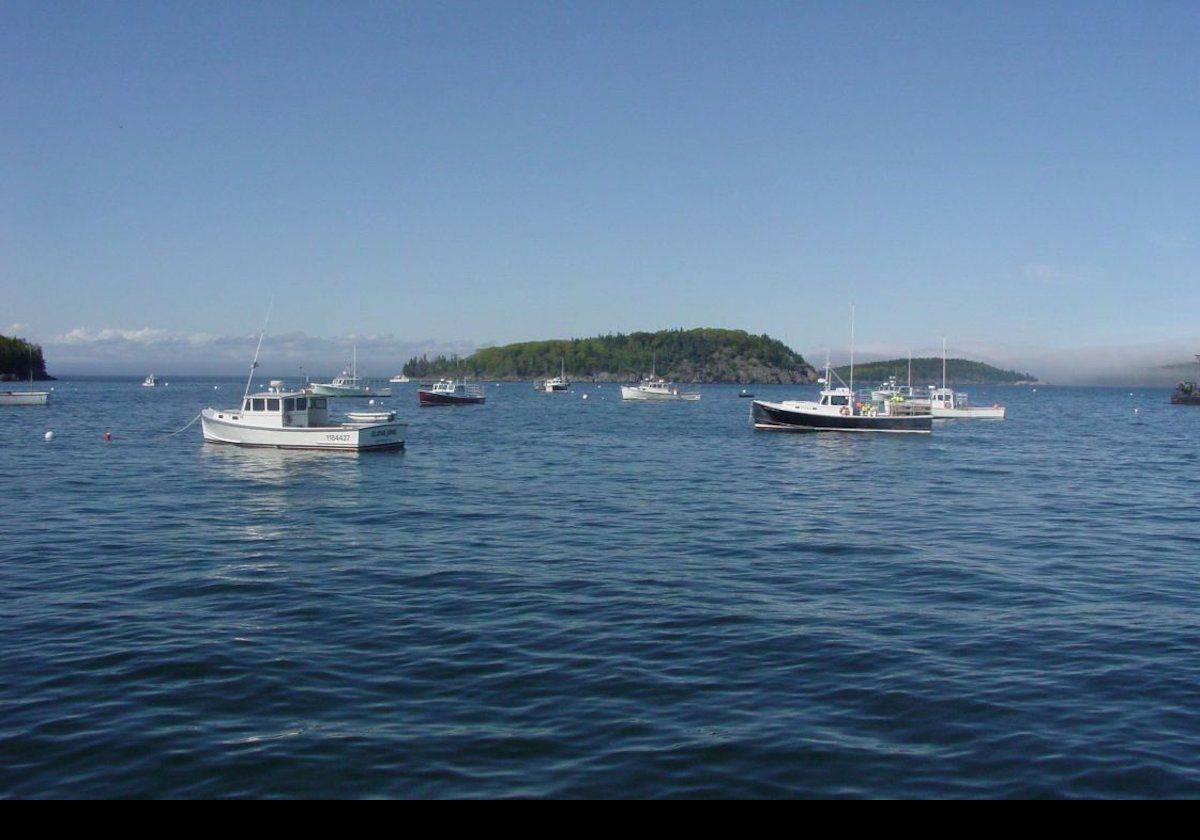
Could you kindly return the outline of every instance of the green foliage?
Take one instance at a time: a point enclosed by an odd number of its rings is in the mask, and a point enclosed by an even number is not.
[[[1010,370],[1003,370],[984,363],[964,359],[952,358],[946,360],[946,380],[949,385],[1004,384],[1037,380],[1033,375]],[[902,385],[908,381],[909,359],[894,360],[855,365],[854,374],[856,383],[881,383],[894,376]],[[937,357],[911,359],[913,386],[933,384],[940,385],[942,380],[942,359]],[[835,368],[837,374],[845,380],[849,377],[849,366]]]
[[[583,339],[534,341],[481,349],[466,359],[421,356],[404,364],[404,374],[418,379],[457,374],[486,379],[529,380],[557,375],[563,363],[569,379],[628,380],[654,372],[668,379],[701,382],[804,382],[812,379],[812,369],[799,354],[767,335],[755,336],[739,330],[700,328],[609,335]]]
[[[12,338],[0,335],[0,378],[12,380],[28,380],[32,370],[32,378],[39,380],[50,379],[45,370],[42,348],[19,338]]]

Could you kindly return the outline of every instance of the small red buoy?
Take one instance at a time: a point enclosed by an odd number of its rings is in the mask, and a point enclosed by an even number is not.
[[[106,442],[111,442],[112,438],[112,434],[111,431],[106,431],[103,437]]]

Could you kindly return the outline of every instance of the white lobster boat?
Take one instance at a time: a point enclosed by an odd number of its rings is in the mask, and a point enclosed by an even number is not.
[[[1004,419],[1006,408],[998,403],[991,406],[969,406],[968,393],[958,392],[946,387],[931,389],[929,402],[931,414],[936,419]]]
[[[621,386],[621,400],[662,401],[698,401],[701,397],[700,392],[684,392],[673,384],[654,376],[640,380],[638,384],[630,386],[625,385]]]
[[[394,412],[373,412],[356,416],[352,413],[346,422],[330,422],[328,410],[328,399],[302,390],[286,390],[281,381],[273,380],[266,391],[244,396],[242,406],[235,409],[205,408],[201,413],[202,432],[205,442],[233,444],[238,446],[353,451],[403,449],[407,424],[396,422]]]
[[[391,397],[391,388],[376,388],[357,375],[356,352],[355,346],[351,371],[344,370],[329,383],[312,383],[308,385],[308,391],[319,396],[336,397]]]
[[[565,376],[565,358],[561,366],[560,375],[556,377],[551,378],[535,383],[535,390],[548,393],[562,392],[566,392],[570,389],[571,383],[569,379]]]
[[[947,352],[945,339],[943,339],[943,359],[942,384],[940,388],[930,387],[928,404],[934,419],[1005,419],[1005,407],[997,403],[989,407],[981,407],[969,406],[968,393],[956,392],[946,385],[946,362]]]

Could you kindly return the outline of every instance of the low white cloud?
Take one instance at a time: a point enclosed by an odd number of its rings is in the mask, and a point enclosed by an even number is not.
[[[132,330],[108,328],[94,331],[83,328],[77,328],[54,338],[53,342],[69,345],[121,342],[134,344],[147,345],[161,344],[175,340],[181,334],[173,334],[167,330],[146,328]]]

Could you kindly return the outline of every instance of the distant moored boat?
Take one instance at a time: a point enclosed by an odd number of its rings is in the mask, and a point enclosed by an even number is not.
[[[1200,388],[1194,380],[1185,380],[1178,385],[1172,395],[1170,400],[1172,404],[1183,405],[1200,405]],[[1196,358],[1200,363],[1200,354],[1196,354]]]
[[[423,406],[482,404],[486,402],[483,389],[479,384],[458,380],[443,379],[435,383],[421,385],[418,389],[419,404]]]

